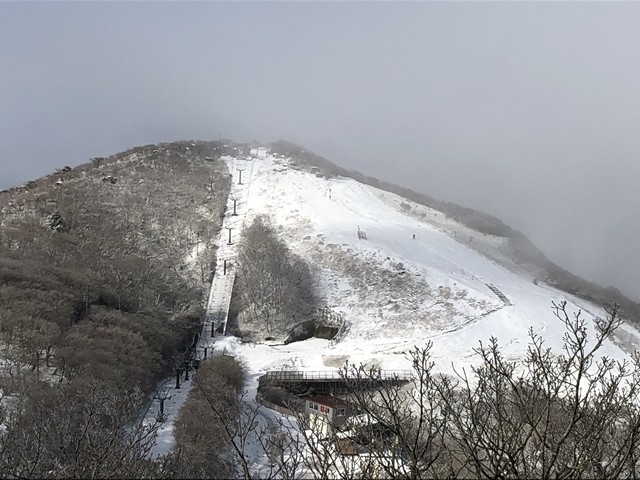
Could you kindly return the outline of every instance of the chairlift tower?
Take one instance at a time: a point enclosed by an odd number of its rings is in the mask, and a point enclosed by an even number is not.
[[[246,170],[246,166],[245,164],[242,168],[239,166],[236,167],[236,169],[239,173],[239,179],[238,184],[241,185],[242,185],[242,172]]]

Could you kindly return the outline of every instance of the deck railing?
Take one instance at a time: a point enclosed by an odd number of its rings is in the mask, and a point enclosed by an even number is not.
[[[282,381],[339,381],[347,379],[350,380],[381,380],[390,381],[394,380],[407,381],[412,378],[412,372],[409,370],[382,370],[369,372],[369,371],[364,372],[359,376],[354,375],[350,371],[345,378],[344,372],[330,370],[326,371],[303,371],[281,370],[267,371],[263,378],[269,381],[281,380]]]

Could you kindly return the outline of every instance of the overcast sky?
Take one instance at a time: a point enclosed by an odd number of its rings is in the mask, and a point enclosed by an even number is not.
[[[551,259],[587,278],[616,287],[640,300],[640,197],[637,186],[640,175],[640,3],[396,3],[237,3],[188,3],[0,2],[0,189],[44,175],[59,166],[80,164],[95,156],[106,156],[136,145],[181,139],[290,140],[325,156],[342,166],[410,187],[433,196],[490,212],[530,237]]]

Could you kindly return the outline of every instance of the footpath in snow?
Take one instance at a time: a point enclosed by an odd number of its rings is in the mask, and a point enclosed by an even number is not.
[[[217,243],[216,267],[208,299],[205,320],[197,346],[196,359],[202,360],[213,350],[215,342],[226,333],[226,325],[236,272],[237,247],[249,207],[250,186],[254,175],[259,169],[260,159],[256,156],[246,160],[229,157],[225,157],[231,176],[231,186],[221,230]],[[158,433],[157,442],[152,451],[154,457],[168,453],[174,445],[174,423],[193,385],[190,380],[180,380],[180,388],[176,388],[176,379],[174,378],[165,382],[157,391],[145,417],[145,423],[152,423],[162,411],[165,420]]]

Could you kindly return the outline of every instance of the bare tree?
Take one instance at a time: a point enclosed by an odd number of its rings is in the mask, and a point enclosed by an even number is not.
[[[399,381],[389,383],[389,379],[383,379],[380,368],[368,368],[364,366],[348,365],[341,372],[347,386],[349,402],[361,413],[356,418],[354,430],[367,454],[373,458],[380,473],[390,478],[400,476],[408,478],[431,478],[450,475],[445,438],[447,423],[443,400],[438,394],[438,384],[440,377],[433,372],[434,364],[430,357],[431,342],[426,347],[414,349],[410,354],[413,370],[412,380],[406,385]]]
[[[617,307],[607,311],[607,318],[596,320],[596,337],[589,340],[587,324],[580,311],[572,315],[568,313],[566,302],[554,305],[554,314],[565,326],[564,353],[554,354],[540,336],[530,331],[531,340],[527,354],[522,362],[507,361],[500,353],[497,340],[493,338],[488,346],[481,345],[475,352],[481,357],[481,365],[472,369],[472,377],[461,371],[456,381],[445,379],[438,385],[438,393],[445,405],[450,422],[449,437],[452,452],[457,461],[459,475],[489,478],[636,478],[640,443],[640,411],[638,406],[640,389],[640,365],[637,354],[629,361],[618,362],[597,354],[621,322]]]
[[[85,383],[51,386],[44,384],[28,387],[28,391],[21,392],[17,403],[8,415],[6,430],[0,438],[0,476],[26,478],[137,478],[154,476],[155,466],[149,458],[150,450],[154,442],[158,424],[146,425],[134,419],[142,398],[138,392],[115,392],[100,382],[92,380]]]
[[[509,361],[504,358],[495,338],[475,350],[481,362],[469,372],[459,371],[456,377],[435,374],[429,352],[431,345],[412,351],[413,379],[407,386],[391,385],[383,381],[380,370],[347,364],[342,374],[348,387],[348,400],[359,412],[348,425],[334,430],[342,439],[347,434],[371,460],[371,466],[380,476],[410,478],[464,477],[485,478],[637,478],[639,465],[640,433],[640,361],[636,354],[631,360],[620,362],[599,355],[604,343],[621,323],[617,307],[607,311],[607,318],[595,320],[595,335],[589,339],[588,325],[581,312],[570,314],[565,302],[554,305],[554,314],[565,325],[564,352],[556,353],[546,347],[541,337],[531,332],[531,341],[525,358],[520,361]],[[336,476],[335,471],[342,469],[342,475],[348,476],[350,471],[341,464],[337,437],[323,445],[301,417],[297,423],[307,427],[299,429],[314,463],[306,465],[317,477]]]

